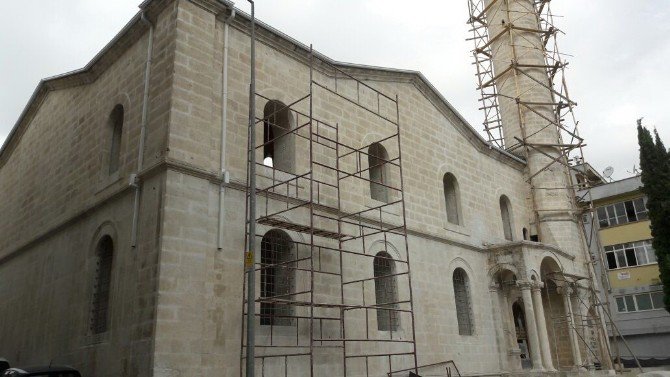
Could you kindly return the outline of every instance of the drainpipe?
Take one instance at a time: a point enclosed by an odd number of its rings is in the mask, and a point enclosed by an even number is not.
[[[228,66],[229,36],[229,24],[235,16],[236,11],[232,3],[227,4],[231,11],[230,15],[224,20],[223,55],[222,82],[222,119],[220,157],[220,165],[222,177],[222,181],[220,185],[219,200],[219,213],[217,249],[223,250],[224,238],[225,196],[225,184],[229,183],[230,179],[229,173],[226,169],[225,149],[226,145],[227,129],[227,113],[228,91]]]
[[[145,70],[141,126],[138,150],[137,169],[135,173],[130,175],[130,185],[135,188],[133,215],[132,225],[131,246],[135,249],[137,245],[139,208],[141,188],[140,182],[138,176],[143,167],[143,155],[145,146],[146,130],[148,119],[149,93],[149,82],[151,70],[153,42],[154,38],[154,26],[146,16],[146,12],[143,12],[141,16],[142,21],[149,26],[149,30],[146,65]]]

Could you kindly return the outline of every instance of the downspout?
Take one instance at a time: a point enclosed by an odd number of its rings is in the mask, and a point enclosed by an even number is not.
[[[149,93],[149,83],[151,71],[153,43],[154,39],[154,26],[146,16],[146,12],[143,12],[140,19],[149,26],[149,30],[146,65],[145,70],[141,126],[138,150],[137,169],[135,173],[130,176],[130,185],[135,188],[132,228],[131,241],[131,246],[136,249],[138,234],[138,223],[141,185],[138,176],[143,168],[143,155],[145,147],[146,129],[148,121]]]
[[[227,113],[228,91],[228,62],[229,40],[229,24],[235,16],[236,11],[232,3],[227,4],[231,11],[230,15],[224,20],[223,41],[223,54],[222,83],[222,118],[220,156],[220,165],[222,177],[222,181],[219,188],[219,211],[217,249],[222,251],[224,242],[225,192],[225,186],[230,180],[229,172],[226,169],[226,160],[225,155],[226,151],[227,131]]]

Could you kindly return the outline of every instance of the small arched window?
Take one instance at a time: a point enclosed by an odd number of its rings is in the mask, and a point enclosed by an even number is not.
[[[458,326],[460,335],[473,335],[474,331],[471,300],[469,282],[466,272],[461,268],[457,268],[453,274],[453,284],[456,310]]]
[[[385,148],[379,143],[372,143],[368,149],[369,178],[370,182],[370,191],[372,199],[387,203],[389,202],[388,185],[389,187],[389,173],[387,163],[389,157]]]
[[[461,224],[460,207],[460,199],[458,183],[454,175],[450,173],[446,173],[443,178],[443,186],[445,201],[447,217],[448,222],[454,224]]]
[[[111,135],[108,166],[108,173],[112,174],[118,171],[120,163],[120,156],[124,117],[124,108],[121,104],[115,106],[110,115],[108,121],[108,126],[111,130]]]
[[[511,204],[507,196],[503,195],[499,199],[500,207],[501,217],[503,228],[504,235],[505,239],[511,241],[513,240],[512,225],[512,219]]]
[[[267,232],[263,237],[261,243],[261,299],[272,302],[261,301],[260,314],[260,325],[289,326],[293,324],[292,317],[294,313],[294,306],[274,301],[291,300],[295,282],[295,268],[293,252],[293,243],[289,235],[282,230],[274,229]]]
[[[99,240],[95,252],[95,268],[92,304],[91,312],[90,331],[93,334],[98,334],[105,333],[109,327],[109,316],[112,270],[114,247],[113,241],[110,236],[106,235]]]
[[[295,169],[295,142],[293,133],[287,132],[292,129],[293,117],[288,106],[279,101],[273,100],[267,102],[264,108],[263,157],[263,164],[285,172],[293,173]]]
[[[397,309],[398,307],[398,300],[397,283],[395,273],[395,264],[391,256],[385,252],[379,252],[375,257],[373,262],[375,287],[375,296],[376,306],[384,309],[377,309],[377,326],[379,331],[397,331],[400,323]]]

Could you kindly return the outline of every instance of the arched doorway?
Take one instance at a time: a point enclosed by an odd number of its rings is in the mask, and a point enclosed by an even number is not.
[[[556,369],[562,369],[567,370],[572,369],[575,364],[574,360],[570,335],[571,328],[567,320],[565,301],[563,295],[564,291],[563,287],[566,283],[563,277],[561,268],[554,258],[550,257],[546,257],[541,261],[540,272],[541,279],[544,283],[544,288],[542,291],[542,299],[545,315],[545,320],[551,352],[551,357],[553,365]]]

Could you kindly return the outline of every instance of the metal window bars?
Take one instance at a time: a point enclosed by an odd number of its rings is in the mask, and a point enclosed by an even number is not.
[[[385,94],[341,68],[319,58],[310,48],[309,75],[309,93],[282,107],[274,105],[273,112],[290,111],[295,126],[280,135],[249,141],[247,150],[261,156],[271,143],[276,155],[280,138],[295,138],[295,170],[288,172],[256,162],[256,188],[251,190],[247,174],[246,222],[256,221],[258,231],[252,238],[260,243],[261,255],[255,262],[255,272],[260,278],[260,289],[256,289],[255,303],[260,308],[255,315],[255,367],[259,375],[381,375],[398,376],[417,369],[413,305],[403,186],[398,97]],[[370,198],[370,187],[381,187],[387,192],[387,201],[377,201]],[[265,114],[263,118],[257,117],[253,127],[269,127],[276,116]],[[365,142],[361,134],[367,127],[375,129],[382,136]],[[255,194],[258,205],[256,216],[249,216],[249,200]],[[374,144],[383,145],[388,155],[372,154],[369,147]],[[246,335],[241,335],[241,372],[245,363]],[[253,94],[260,106],[273,99],[258,92]],[[246,300],[242,300],[242,321],[246,327]],[[371,159],[384,169],[366,166]],[[355,121],[365,125],[351,126]],[[388,323],[375,325],[380,320]]]

